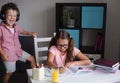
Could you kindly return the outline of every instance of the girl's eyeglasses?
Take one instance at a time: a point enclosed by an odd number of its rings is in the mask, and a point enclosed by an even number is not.
[[[58,44],[57,47],[59,48],[63,48],[61,47],[65,48],[68,47],[68,44],[65,44],[61,45],[63,44]]]

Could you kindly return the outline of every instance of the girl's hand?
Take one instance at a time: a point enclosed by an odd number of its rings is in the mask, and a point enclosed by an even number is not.
[[[74,66],[74,62],[67,62],[65,66],[66,67]]]
[[[60,72],[60,73],[64,73],[66,71],[66,67],[61,67],[59,68]]]

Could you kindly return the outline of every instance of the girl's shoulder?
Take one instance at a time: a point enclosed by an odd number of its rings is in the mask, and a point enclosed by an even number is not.
[[[51,46],[49,50],[49,52],[53,53],[55,55],[59,53],[59,51],[56,46]]]
[[[74,47],[74,50],[80,50],[76,47]]]
[[[54,45],[49,48],[52,50],[57,50],[57,47]]]
[[[74,47],[73,51],[74,49],[74,52],[80,52],[80,50],[76,47]]]

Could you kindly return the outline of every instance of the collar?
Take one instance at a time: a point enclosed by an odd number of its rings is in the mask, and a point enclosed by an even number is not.
[[[5,26],[3,27],[7,28],[5,23],[3,21],[2,23],[1,21],[0,26]],[[13,27],[14,29],[16,26],[16,24],[14,24]]]

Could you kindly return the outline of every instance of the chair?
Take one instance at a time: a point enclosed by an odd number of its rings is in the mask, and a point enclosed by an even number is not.
[[[21,42],[21,47],[22,49],[35,57],[35,53],[34,44],[34,37],[27,35],[20,35],[19,38],[20,44]],[[30,63],[28,62],[24,64],[27,65],[23,67],[30,68]],[[24,69],[19,67],[21,66],[18,66],[17,69]],[[20,62],[19,60],[19,63],[17,64],[20,64]],[[21,62],[21,63],[25,63],[23,62]],[[25,70],[26,70],[26,69],[25,68]]]
[[[21,48],[25,51],[34,56],[35,55],[34,42],[34,37],[27,35],[20,35],[19,38],[21,44]]]
[[[52,37],[45,37],[41,38],[34,38],[34,43],[35,53],[36,63],[46,63],[44,62],[48,59],[47,58],[48,44]]]

